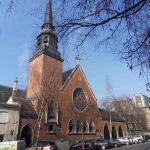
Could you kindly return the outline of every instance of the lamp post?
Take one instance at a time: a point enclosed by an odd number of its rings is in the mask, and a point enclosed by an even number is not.
[[[110,136],[109,134],[110,137],[110,141],[112,138],[112,119],[111,114],[112,116],[111,111],[111,107],[109,113],[110,117],[109,115],[110,119]]]
[[[84,131],[84,127],[82,123],[82,150],[84,150],[84,146],[83,142],[84,138],[83,135]]]
[[[109,115],[109,135],[110,141],[112,138],[112,113],[111,108],[112,106],[110,101],[108,105]]]
[[[129,136],[128,130],[130,133],[130,128],[128,123],[127,116],[126,111],[127,113],[127,102],[125,100],[126,104],[126,105],[122,107],[123,111],[123,116],[125,119],[125,123],[127,132],[127,136]],[[130,135],[131,137],[131,132]]]

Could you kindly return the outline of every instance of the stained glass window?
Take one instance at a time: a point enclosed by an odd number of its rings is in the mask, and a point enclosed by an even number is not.
[[[84,110],[88,105],[87,97],[86,97],[85,93],[82,88],[76,88],[73,93],[73,101],[74,105],[79,112],[80,110],[80,112]]]

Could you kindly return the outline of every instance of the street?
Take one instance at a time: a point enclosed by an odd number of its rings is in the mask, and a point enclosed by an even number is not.
[[[147,143],[135,144],[127,146],[124,146],[119,148],[115,148],[112,150],[150,150],[150,142]]]

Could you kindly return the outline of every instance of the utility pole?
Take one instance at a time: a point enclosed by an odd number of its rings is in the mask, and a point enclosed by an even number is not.
[[[109,137],[110,135],[110,141],[112,138],[112,123],[111,119],[112,121],[111,116],[111,107],[109,112],[110,114],[110,133]]]

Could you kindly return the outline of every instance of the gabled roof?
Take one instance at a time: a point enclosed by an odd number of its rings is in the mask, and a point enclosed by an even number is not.
[[[12,94],[12,87],[9,87],[4,85],[0,85],[0,103],[6,103],[11,96]],[[25,98],[26,92],[24,90],[18,89],[18,97],[20,97]]]
[[[114,121],[124,122],[125,121],[123,117],[119,114],[117,113],[112,111],[111,114],[111,120]],[[107,110],[100,108],[99,109],[99,110],[103,120],[110,120],[110,112]]]
[[[62,89],[64,89],[70,80],[74,73],[77,69],[79,66],[78,64],[76,67],[68,70],[64,72],[63,73],[63,84]]]
[[[65,82],[69,77],[75,68],[73,68],[68,70],[64,72],[63,71],[62,77],[62,81],[63,85]]]
[[[37,114],[33,107],[33,106],[30,100],[28,100],[24,98],[16,97],[12,97],[13,101],[14,102],[15,102],[21,105],[21,109],[20,113],[21,117],[26,118],[31,118],[36,119],[37,118]]]
[[[95,101],[96,99],[96,98],[91,88],[85,75],[81,67],[79,66],[81,65],[77,65],[76,67],[67,71],[63,73],[63,85],[61,89],[63,91],[70,81],[74,75],[77,69],[79,68],[80,69],[87,84],[91,92],[94,97]]]
[[[10,99],[10,97],[12,98],[13,102],[15,102],[19,104],[20,104],[20,113],[21,117],[26,118],[33,118],[33,119],[37,118],[37,115],[34,109],[30,100],[25,99],[26,94],[27,93],[23,90],[18,89],[17,94],[19,95],[16,97],[11,97],[12,93],[12,88],[7,86],[1,85],[0,86],[0,107],[11,109],[14,109],[19,107],[18,105],[10,104],[5,103]]]

